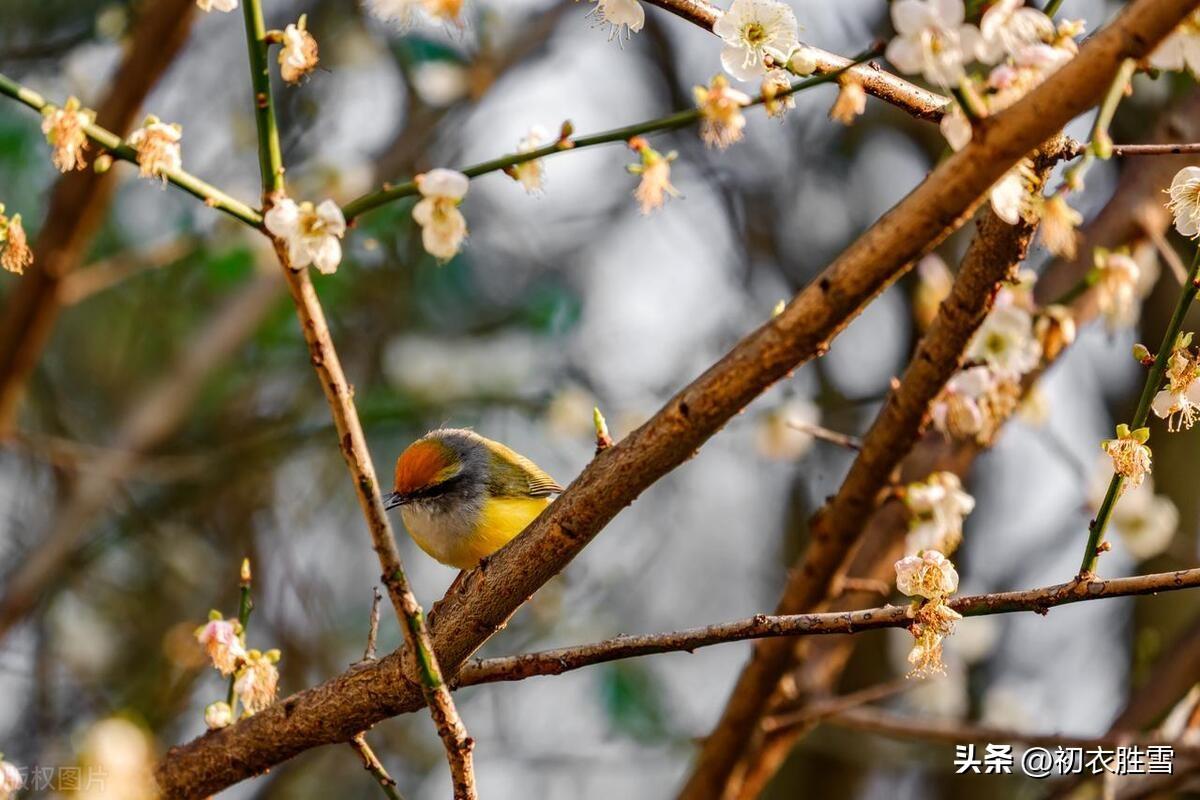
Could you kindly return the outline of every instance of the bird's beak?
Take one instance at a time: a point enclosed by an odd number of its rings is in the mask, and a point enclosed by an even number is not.
[[[403,494],[395,492],[391,492],[383,496],[382,498],[386,510],[390,510],[395,508],[408,502],[408,498]]]

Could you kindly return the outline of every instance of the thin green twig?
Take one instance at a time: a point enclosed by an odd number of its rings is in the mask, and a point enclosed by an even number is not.
[[[699,108],[692,108],[659,118],[590,135],[562,140],[528,152],[509,154],[463,168],[461,172],[471,178],[501,170],[566,151],[580,149],[608,143],[625,142],[636,136],[679,129],[693,124],[700,120],[702,113]],[[393,201],[418,194],[416,182],[410,180],[404,183],[385,185],[382,189],[368,193],[347,203],[342,209],[347,221]],[[847,70],[878,55],[878,48],[873,47],[856,56],[842,69],[823,75],[805,79],[792,84],[788,89],[776,93],[770,98],[760,94],[751,99],[749,106],[762,105],[772,98],[779,99],[813,87],[835,81]]]
[[[238,619],[240,626],[241,643],[244,649],[247,642],[248,623],[253,607],[253,603],[251,595],[252,583],[252,577],[249,559],[245,558],[242,563],[239,582],[240,592]],[[228,689],[227,702],[236,719],[236,707],[237,697],[235,689],[236,675],[231,675]]]
[[[1047,16],[1052,18],[1057,12],[1062,4],[1063,0],[1049,0],[1043,10],[1046,15]]]
[[[207,205],[225,213],[255,228],[260,228],[262,224],[262,214],[248,205],[237,200],[218,188],[183,170],[171,170],[163,173],[167,181],[203,201]],[[137,164],[136,151],[122,141],[120,136],[96,124],[91,124],[84,129],[89,139],[99,145],[115,158]],[[39,112],[52,107],[41,95],[0,73],[0,94],[10,97]]]
[[[268,43],[262,8],[261,0],[247,0],[243,4],[248,53],[254,99],[260,166],[264,196],[282,193],[284,189],[284,171],[277,123],[273,105],[270,81]]]
[[[1149,371],[1130,426],[1131,431],[1145,426],[1148,419],[1153,399],[1161,386],[1171,354],[1187,313],[1200,288],[1197,283],[1200,278],[1200,247],[1198,247],[1188,275],[1188,279],[1183,285],[1179,298],[1160,345],[1154,362]],[[1106,527],[1121,493],[1124,480],[1120,474],[1114,474],[1096,516],[1089,525],[1089,535],[1080,571],[1082,576],[1094,573]]]

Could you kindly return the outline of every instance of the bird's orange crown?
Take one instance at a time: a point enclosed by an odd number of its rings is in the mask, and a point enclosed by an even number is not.
[[[456,474],[460,466],[457,458],[451,449],[438,441],[429,439],[421,439],[409,446],[398,458],[395,466],[393,491],[400,495],[408,494],[439,483],[452,477]]]

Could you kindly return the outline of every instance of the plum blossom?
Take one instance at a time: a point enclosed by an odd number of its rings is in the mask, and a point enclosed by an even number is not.
[[[16,214],[11,217],[4,216],[4,205],[0,203],[0,268],[19,275],[23,273],[25,268],[33,264],[33,253],[29,245],[20,214]]]
[[[1104,248],[1096,248],[1093,253],[1094,272],[1092,276],[1098,307],[1110,331],[1133,324],[1137,318],[1137,303],[1140,298],[1140,286],[1141,268],[1137,261],[1124,251],[1110,251]]]
[[[701,129],[701,136],[706,145],[723,150],[741,139],[746,122],[741,109],[750,103],[750,97],[744,93],[730,87],[725,76],[717,75],[711,81],[708,87],[694,86],[694,96],[702,114]]]
[[[942,302],[949,296],[953,281],[953,275],[942,258],[934,252],[922,258],[916,269],[919,281],[914,293],[912,304],[914,316],[918,326],[922,331],[926,330],[933,321]]]
[[[463,173],[443,168],[437,168],[417,176],[415,180],[423,199],[414,206],[412,213],[413,219],[422,227],[422,243],[427,252],[443,261],[448,261],[458,253],[468,233],[466,221],[458,207],[468,191],[469,179]]]
[[[737,79],[744,81],[758,80],[767,70],[765,62],[768,57],[777,64],[786,64],[798,43],[798,24],[792,9],[787,5],[776,0],[733,0],[732,6],[714,23],[713,31],[726,42],[721,54],[723,68]]]
[[[25,780],[20,769],[13,764],[2,759],[2,754],[0,754],[0,800],[8,800],[16,795],[25,785]]]
[[[289,198],[284,198],[276,203],[265,215],[264,222],[266,229],[287,246],[288,264],[293,269],[301,269],[310,265],[314,266],[323,274],[335,273],[342,257],[341,238],[345,235],[346,223],[341,210],[332,200],[326,200],[314,207],[312,203],[306,201],[299,204]]]
[[[1200,77],[1200,9],[1185,19],[1157,48],[1148,59],[1151,66],[1157,69],[1169,71],[1180,71],[1187,69],[1195,76]]]
[[[297,84],[319,64],[319,49],[316,40],[306,29],[306,17],[302,15],[298,23],[287,25],[280,37],[282,46],[278,55],[281,76],[288,84]]]
[[[42,130],[52,148],[52,162],[59,171],[64,173],[84,168],[86,164],[84,153],[88,146],[86,130],[95,120],[95,112],[82,108],[78,99],[72,96],[66,102],[62,108],[46,107],[43,112]]]
[[[249,715],[255,714],[269,707],[275,701],[279,676],[278,671],[275,665],[280,659],[280,652],[275,648],[264,653],[258,650],[250,650],[242,667],[238,670],[234,685],[234,690]]]
[[[1189,347],[1193,335],[1189,333],[1180,336],[1168,360],[1166,370],[1167,386],[1156,393],[1151,405],[1153,411],[1158,417],[1168,420],[1168,431],[1191,428],[1200,412],[1200,362]]]
[[[1038,9],[1024,6],[1023,0],[998,0],[982,15],[979,28],[981,40],[978,52],[980,60],[989,63],[994,63],[1006,55],[1016,57],[1028,47],[1052,40],[1057,33],[1053,21]]]
[[[131,133],[127,139],[128,143],[136,152],[140,176],[150,178],[161,178],[165,185],[167,173],[181,169],[182,164],[180,143],[182,132],[180,125],[163,123],[157,117],[151,115],[146,117],[142,126]]]
[[[654,210],[662,207],[667,197],[679,197],[680,193],[670,182],[670,164],[677,156],[676,152],[672,151],[664,155],[650,147],[647,141],[641,137],[636,137],[628,142],[629,147],[640,154],[640,163],[628,165],[627,170],[632,174],[642,177],[634,193],[634,197],[638,201],[642,214],[649,214]]]
[[[760,90],[764,100],[764,106],[769,116],[781,119],[787,111],[795,107],[795,99],[791,92],[791,82],[789,74],[786,70],[776,68],[768,71],[763,77]]]
[[[368,11],[379,20],[396,23],[402,30],[414,24],[417,18],[417,13],[421,7],[423,0],[365,0]]]
[[[1049,198],[1033,204],[1040,222],[1040,233],[1043,245],[1053,254],[1072,260],[1076,256],[1078,239],[1077,228],[1083,218],[1079,212],[1069,206],[1061,190]]]
[[[1200,236],[1200,167],[1185,167],[1179,171],[1173,179],[1168,191],[1170,198],[1168,207],[1173,213],[1176,230],[1182,235],[1189,238]]]
[[[602,23],[610,26],[610,39],[629,39],[631,34],[639,32],[643,28],[645,20],[645,11],[638,0],[596,0],[597,6],[592,12]]]
[[[1144,427],[1132,430],[1125,423],[1116,427],[1117,438],[1103,441],[1101,445],[1103,451],[1109,455],[1114,472],[1126,480],[1122,488],[1122,493],[1128,488],[1136,488],[1142,484],[1146,476],[1152,471],[1152,454],[1150,448],[1145,444],[1150,434],[1149,429]]]
[[[965,10],[962,0],[898,0],[891,5],[891,18],[898,35],[889,42],[885,56],[899,70],[907,74],[923,74],[929,82],[944,86],[955,85],[965,77],[964,65],[972,60],[979,41],[979,31],[973,26],[964,24]]]
[[[829,118],[848,126],[853,124],[857,118],[865,112],[867,94],[861,82],[846,74],[839,81],[839,92],[829,113]]]
[[[220,12],[230,12],[238,9],[238,0],[195,0],[199,9],[207,13],[215,9]]]
[[[924,604],[914,613],[914,620],[909,628],[914,638],[914,644],[906,659],[912,668],[908,674],[908,678],[923,678],[945,674],[946,668],[942,658],[944,638],[954,632],[956,622],[963,617],[939,599]]]
[[[213,665],[222,675],[227,676],[234,673],[238,666],[245,658],[246,654],[239,635],[240,626],[236,620],[226,620],[221,618],[218,612],[213,611],[207,623],[196,630],[195,637],[204,648]]]
[[[952,562],[939,551],[931,549],[923,551],[920,555],[910,555],[894,563],[897,589],[904,595],[932,600],[940,600],[957,591],[959,576]]]
[[[545,176],[545,166],[543,160],[539,158],[522,162],[511,167],[510,175],[521,184],[528,194],[536,194],[542,193]],[[518,142],[517,153],[524,154],[532,152],[540,148],[547,142],[549,137],[545,129],[539,126],[535,126]]]
[[[904,503],[912,514],[909,530],[906,540],[906,550],[911,553],[920,553],[924,551],[936,551],[942,553],[952,553],[962,540],[964,519],[975,507],[975,499],[963,490],[961,480],[952,472],[943,471],[931,474],[925,481],[912,483],[905,487]]]
[[[974,335],[968,348],[968,358],[974,361],[984,362],[997,374],[1018,377],[1032,370],[1038,365],[1042,352],[1041,347],[1034,333],[1034,323],[1032,315],[1025,309],[1011,302],[997,304]]]
[[[204,719],[206,726],[209,730],[218,730],[229,726],[233,721],[233,712],[229,704],[224,701],[218,701],[208,705],[205,709],[204,714]]]

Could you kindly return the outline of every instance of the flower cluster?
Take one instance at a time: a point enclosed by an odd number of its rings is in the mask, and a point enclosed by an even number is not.
[[[448,261],[458,253],[468,233],[466,221],[458,207],[469,190],[469,178],[462,173],[444,168],[438,168],[416,176],[415,181],[422,198],[412,209],[413,219],[422,227],[422,243],[427,252],[442,261]]]
[[[1063,338],[1074,338],[1074,326],[1068,315],[1066,319],[1048,318],[1055,325],[1047,325],[1033,313],[1032,289],[1033,273],[1021,272],[1017,285],[1004,287],[998,292],[993,309],[972,338],[967,351],[969,366],[951,378],[931,407],[931,420],[935,429],[955,439],[974,440],[982,444],[990,443],[1000,426],[1017,407],[1021,399],[1023,377],[1039,366],[1051,333],[1058,337],[1059,349]]]
[[[83,168],[87,165],[84,153],[88,147],[87,128],[95,122],[95,112],[82,107],[78,99],[71,96],[61,109],[47,105],[43,111],[42,130],[52,148],[52,162],[59,171],[64,173]]]
[[[4,215],[5,208],[4,204],[0,203],[0,267],[7,271],[17,274],[22,274],[25,268],[33,264],[33,254],[28,242],[20,214],[15,214],[10,217]]]
[[[163,123],[157,117],[150,115],[145,120],[142,126],[129,135],[127,142],[135,150],[140,176],[150,178],[160,178],[165,184],[168,173],[181,169],[182,164],[180,143],[182,132],[180,125]]]
[[[344,216],[339,206],[331,200],[326,200],[315,207],[308,201],[298,204],[290,198],[284,198],[274,204],[264,217],[264,224],[267,230],[286,246],[289,267],[299,269],[312,265],[324,274],[333,274],[337,269],[342,257],[341,238],[345,235],[346,225]]]
[[[247,649],[245,645],[245,630],[237,620],[225,620],[218,611],[212,610],[207,623],[196,630],[195,635],[215,669],[224,677],[233,677],[233,706],[223,700],[207,706],[204,713],[205,723],[211,729],[226,727],[237,718],[236,705],[239,700],[248,717],[268,707],[275,699],[279,677],[276,665],[280,659],[280,650],[272,649],[264,652],[256,649]]]
[[[904,489],[903,500],[911,515],[906,543],[906,552],[919,554],[925,551],[936,551],[943,554],[954,553],[962,539],[964,518],[975,508],[975,499],[963,490],[959,477],[951,472],[942,471],[931,474],[925,481],[908,484]]]
[[[970,107],[964,109],[956,100],[940,122],[944,137],[955,151],[965,147],[972,137],[971,117],[988,116],[1013,104],[1078,53],[1075,38],[1083,33],[1082,21],[1065,21],[1057,25],[1038,9],[1024,6],[1022,0],[1001,0],[991,5],[981,18],[978,27],[967,23],[963,0],[899,0],[891,5],[892,22],[898,34],[888,45],[886,56],[900,72],[923,75],[927,80],[942,87],[953,87]],[[1021,218],[1049,220],[1055,246],[1074,246],[1074,224],[1065,233],[1063,228],[1074,220],[1074,213],[1062,203],[1038,206],[1031,196],[1030,164],[1026,159],[1002,178],[991,191],[992,206],[998,216],[1013,225]],[[992,67],[986,78],[968,74],[967,66],[976,62]]]
[[[957,591],[959,579],[953,564],[938,550],[926,550],[919,555],[905,557],[895,563],[896,585],[901,593],[918,599],[909,628],[914,637],[914,645],[907,658],[912,667],[909,677],[924,677],[944,673],[945,669],[942,659],[942,646],[944,638],[953,633],[955,623],[962,616],[945,604],[945,598]]]

